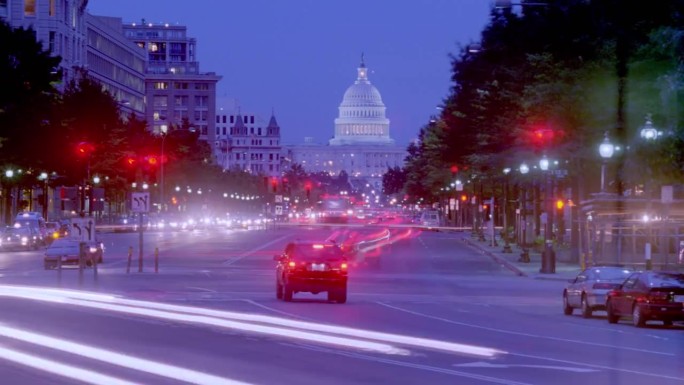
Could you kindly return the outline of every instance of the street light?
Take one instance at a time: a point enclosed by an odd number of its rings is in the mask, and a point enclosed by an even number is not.
[[[164,168],[165,158],[164,149],[165,139],[168,132],[168,125],[162,124],[160,127],[160,131],[162,139],[161,144],[161,154],[160,177],[160,211],[164,211],[165,206],[164,191]]]
[[[504,168],[503,171],[504,175],[503,208],[503,224],[504,230],[503,234],[504,244],[503,253],[513,253],[509,243],[508,234],[508,176],[511,171],[511,168]]]
[[[607,130],[604,135],[604,138],[602,142],[599,146],[599,153],[602,159],[601,174],[601,182],[600,189],[601,193],[605,193],[605,176],[606,166],[607,160],[613,156],[615,150],[615,146],[611,143],[608,136]]]
[[[542,254],[542,265],[540,271],[542,273],[555,273],[555,252],[553,249],[553,241],[550,237],[553,230],[553,211],[554,209],[551,194],[552,185],[550,181],[549,171],[548,173],[550,163],[545,154],[539,163],[540,169],[545,173],[545,208],[546,220],[544,234],[544,250]]]

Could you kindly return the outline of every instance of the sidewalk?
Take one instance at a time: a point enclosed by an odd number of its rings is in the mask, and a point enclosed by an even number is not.
[[[471,232],[464,232],[462,238],[465,243],[472,247],[481,251],[498,263],[520,276],[536,279],[566,281],[570,279],[575,278],[580,271],[579,265],[575,263],[560,262],[556,257],[556,264],[555,273],[540,273],[541,261],[541,253],[529,251],[530,263],[525,263],[520,261],[520,255],[523,251],[516,245],[511,245],[511,253],[503,253],[504,243],[498,236],[496,239],[498,246],[492,246],[491,238],[487,237],[487,242],[478,241],[476,237],[472,237]]]

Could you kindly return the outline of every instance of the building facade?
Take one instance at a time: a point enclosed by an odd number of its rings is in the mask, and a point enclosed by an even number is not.
[[[44,49],[49,51],[53,56],[59,56],[63,59],[60,65],[63,76],[62,88],[80,75],[80,70],[86,65],[86,33],[85,10],[88,0],[0,0],[0,20],[5,20],[12,28],[32,28],[35,32],[37,41],[41,42]]]
[[[174,125],[182,127],[188,124],[188,128],[199,131],[201,139],[215,146],[216,84],[222,77],[212,72],[201,73],[196,56],[196,39],[187,36],[187,27],[165,23],[150,23],[143,20],[142,23],[123,23],[123,29],[125,37],[144,49],[147,55],[147,62],[145,84],[147,108],[145,117],[153,132],[158,133],[162,131],[162,127]]]
[[[382,177],[388,168],[403,167],[406,155],[406,149],[396,145],[390,134],[389,120],[385,116],[386,109],[379,91],[368,80],[368,71],[362,58],[361,64],[357,69],[357,79],[345,92],[339,108],[338,117],[334,120],[335,126],[334,136],[326,145],[314,143],[311,138],[307,138],[303,144],[287,145],[284,150],[285,168],[290,164],[300,164],[308,172],[325,172],[336,176],[344,171],[350,176],[350,180],[362,180],[372,184],[377,188],[381,187]]]
[[[260,175],[277,177],[281,175],[281,156],[282,150],[280,128],[273,113],[268,122],[255,114],[249,113],[242,113],[233,99],[225,99],[220,101],[217,107],[216,124],[216,158],[219,165],[225,169],[237,169]]]
[[[145,113],[145,76],[146,56],[145,51],[124,37],[121,18],[91,15],[86,13],[87,46],[86,59],[88,74],[94,79],[100,82],[105,90],[109,92],[119,104],[123,115],[128,115],[132,112],[142,118]]]

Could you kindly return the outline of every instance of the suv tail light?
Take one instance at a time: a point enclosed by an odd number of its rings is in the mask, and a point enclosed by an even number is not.
[[[296,262],[292,261],[291,261],[288,263],[288,267],[291,268],[295,268],[296,266]]]
[[[655,291],[652,291],[644,298],[647,303],[665,303],[670,302],[670,294],[669,292],[661,291],[653,290]]]
[[[348,264],[344,262],[340,265],[340,268],[343,270],[347,270],[348,266]]]

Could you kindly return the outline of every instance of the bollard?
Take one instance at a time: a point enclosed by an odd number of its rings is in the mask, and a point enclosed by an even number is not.
[[[128,255],[127,266],[126,273],[129,274],[130,274],[131,265],[132,261],[133,250],[132,246],[129,246]]]
[[[85,246],[86,246],[85,242],[80,242],[79,245],[79,286],[82,286],[84,281],[85,255]]]
[[[159,252],[159,251],[158,247],[156,247],[154,251],[154,265],[155,273],[158,273]]]

